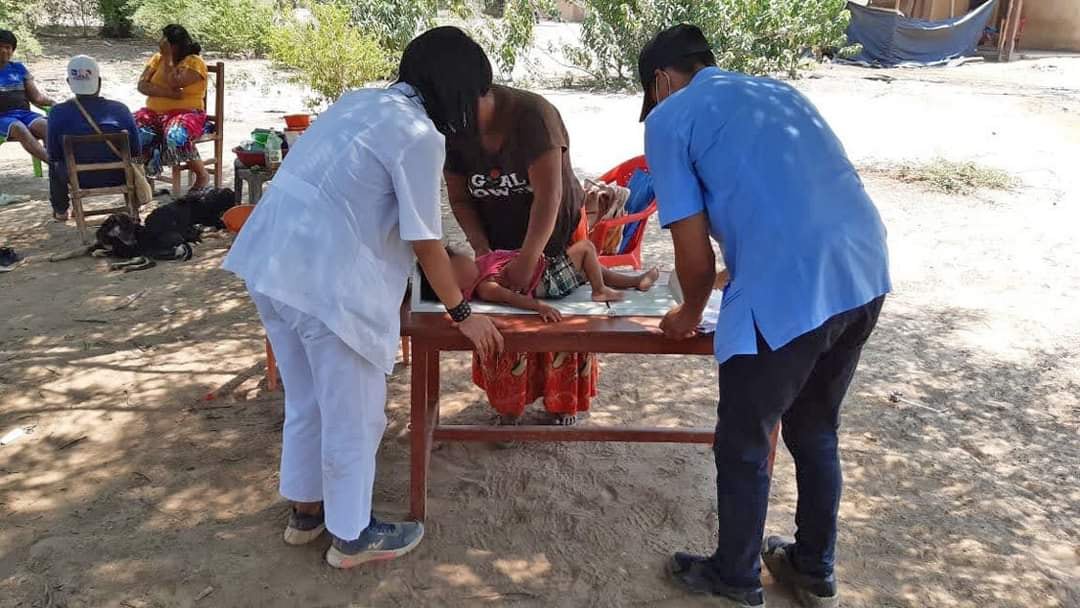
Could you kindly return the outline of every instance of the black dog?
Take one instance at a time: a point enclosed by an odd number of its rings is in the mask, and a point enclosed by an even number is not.
[[[225,211],[235,205],[233,191],[229,189],[211,189],[195,192],[158,207],[147,216],[143,225],[139,225],[134,219],[125,214],[114,214],[108,217],[96,232],[98,246],[114,257],[129,258],[144,256],[160,260],[189,260],[193,254],[191,244],[201,242],[201,227],[225,228],[221,218]]]

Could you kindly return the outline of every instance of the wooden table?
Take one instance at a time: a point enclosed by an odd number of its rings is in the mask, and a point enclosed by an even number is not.
[[[410,441],[411,445],[411,518],[422,522],[426,516],[427,482],[432,445],[435,440],[495,442],[508,441],[534,441],[539,442],[574,441],[676,443],[713,444],[714,428],[689,428],[575,425],[570,427],[525,425],[519,426],[448,425],[439,423],[440,369],[440,353],[444,351],[472,351],[472,345],[452,324],[447,315],[432,313],[412,313],[405,304],[402,319],[402,333],[412,340]],[[655,317],[615,317],[579,316],[565,317],[561,323],[547,324],[534,315],[493,317],[504,337],[506,350],[513,352],[569,352],[692,355],[712,355],[712,335],[700,336],[679,342],[665,338],[658,328],[660,319]],[[772,437],[774,453],[777,432]]]

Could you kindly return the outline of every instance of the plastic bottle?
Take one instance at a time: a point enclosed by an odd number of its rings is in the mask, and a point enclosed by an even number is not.
[[[268,168],[272,170],[277,168],[282,163],[282,139],[278,136],[276,132],[271,132],[267,139],[265,150],[266,160]]]

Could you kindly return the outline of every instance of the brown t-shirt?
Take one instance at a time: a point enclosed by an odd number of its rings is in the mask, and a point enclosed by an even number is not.
[[[492,89],[495,99],[495,128],[505,133],[501,151],[492,155],[484,150],[479,136],[447,138],[446,170],[463,176],[485,233],[492,249],[516,250],[522,246],[526,235],[534,196],[528,173],[529,166],[543,154],[555,148],[562,148],[562,200],[553,232],[545,248],[545,255],[556,256],[564,253],[579,222],[583,190],[573,171],[569,156],[569,141],[567,132],[558,110],[541,96],[521,90],[495,85]]]

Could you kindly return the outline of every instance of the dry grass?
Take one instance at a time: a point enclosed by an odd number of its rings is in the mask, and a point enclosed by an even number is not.
[[[907,162],[887,167],[873,167],[869,171],[884,174],[901,182],[919,184],[928,189],[949,194],[964,195],[971,194],[979,190],[1010,190],[1018,185],[1018,180],[1008,173],[1002,170],[977,164],[969,161],[959,162],[936,158],[928,161]]]

